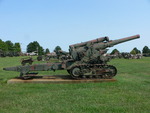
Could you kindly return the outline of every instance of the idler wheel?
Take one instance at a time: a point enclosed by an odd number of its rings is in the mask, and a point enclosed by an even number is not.
[[[116,67],[115,67],[111,65],[109,65],[108,68],[110,70],[110,74],[109,72],[110,76],[114,77],[112,76],[115,76],[117,74],[117,70]]]
[[[109,66],[104,69],[108,70],[101,76],[105,79],[110,79],[116,75],[117,74],[117,70],[114,66],[110,65],[107,65]]]

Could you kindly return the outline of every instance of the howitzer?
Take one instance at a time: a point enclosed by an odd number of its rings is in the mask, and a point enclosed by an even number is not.
[[[117,68],[111,65],[107,65],[107,63],[110,59],[110,57],[106,55],[108,49],[106,48],[111,47],[120,43],[121,43],[135,39],[140,38],[140,35],[135,35],[133,36],[124,38],[116,40],[109,40],[109,38],[108,37],[104,37],[89,41],[72,45],[69,46],[69,54],[71,58],[69,59],[63,60],[62,62],[52,63],[39,64],[20,66],[4,68],[4,70],[11,71],[16,71],[20,72],[20,77],[26,77],[33,71],[45,71],[54,70],[52,71],[59,70],[67,70],[71,77],[76,79],[99,78],[110,78],[114,77],[117,73]],[[67,52],[63,52],[64,54],[68,54]]]

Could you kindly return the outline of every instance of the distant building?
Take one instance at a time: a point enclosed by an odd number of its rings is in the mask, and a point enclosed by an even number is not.
[[[35,51],[34,51],[30,53],[26,53],[27,56],[34,56],[39,54]]]
[[[46,56],[48,56],[52,58],[56,58],[57,56],[56,52],[51,52],[53,53],[47,53]]]

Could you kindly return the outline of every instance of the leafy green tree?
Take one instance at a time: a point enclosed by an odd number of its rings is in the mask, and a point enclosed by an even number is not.
[[[38,49],[38,55],[44,55],[44,51],[43,47],[39,46]]]
[[[109,54],[113,55],[111,54],[116,54],[121,53],[116,49],[115,49]]]
[[[150,48],[149,50],[148,46],[145,46],[142,51],[143,54],[149,54],[150,52]]]
[[[8,51],[8,47],[6,43],[0,39],[0,49],[5,52]]]
[[[21,52],[21,48],[20,43],[15,43],[14,46],[14,52]]]
[[[49,49],[47,48],[46,47],[45,54],[50,53]]]
[[[36,41],[32,42],[30,42],[27,46],[27,52],[32,52],[36,51],[38,54],[39,55],[43,55],[44,54],[44,50],[43,47],[41,47],[39,43]]]
[[[8,51],[13,52],[14,50],[14,44],[9,40],[5,42],[7,44],[8,50]]]
[[[133,49],[130,53],[130,54],[135,55],[136,53],[137,52]]]
[[[56,55],[60,49],[61,51],[61,47],[60,46],[56,46],[54,50],[55,53],[56,51]]]
[[[140,49],[139,51],[136,47],[133,49],[136,53],[137,54],[141,53]]]
[[[30,42],[27,46],[27,52],[32,52],[37,51],[39,46],[40,46],[38,42],[36,41],[32,42]]]

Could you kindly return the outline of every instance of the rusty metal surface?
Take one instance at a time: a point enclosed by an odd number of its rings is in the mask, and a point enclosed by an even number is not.
[[[12,79],[7,81],[8,84],[23,83],[63,83],[61,84],[68,83],[90,83],[105,82],[114,82],[117,80],[113,79],[87,79],[75,80],[70,77],[71,76],[65,75],[54,75],[52,76],[39,76],[36,78],[27,80],[23,80],[16,78]]]

